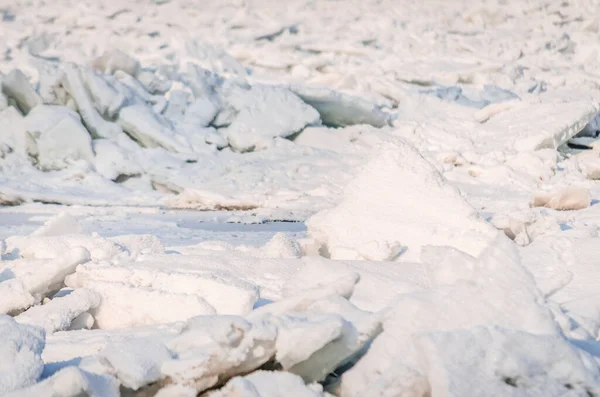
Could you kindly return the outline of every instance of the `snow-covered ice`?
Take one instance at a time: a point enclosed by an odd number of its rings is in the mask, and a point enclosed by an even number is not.
[[[320,212],[307,221],[309,235],[322,244],[321,250],[332,259],[391,260],[398,258],[409,260],[417,259],[424,244],[451,246],[476,256],[487,246],[497,231],[477,218],[476,212],[461,196],[459,191],[447,184],[437,170],[408,143],[402,140],[385,142],[381,148],[346,188],[341,203],[332,210]]]
[[[0,365],[0,393],[4,394],[34,384],[42,374],[44,363],[41,356],[45,341],[45,334],[43,330],[32,326],[19,324],[13,319],[8,316],[0,315],[0,328],[3,337],[0,343],[1,358]]]
[[[98,306],[100,302],[100,298],[95,292],[84,289],[78,289],[65,296],[58,297],[53,299],[45,305],[37,306],[31,308],[15,317],[18,322],[24,324],[32,324],[43,328],[48,333],[52,333],[58,331],[63,331],[69,329],[74,321],[81,316],[85,314],[90,310]]]
[[[0,8],[0,395],[81,397],[209,396],[282,397],[600,396],[599,228],[600,224],[600,4],[594,0],[413,1],[371,0],[328,1],[152,0],[137,2],[56,0],[51,2],[8,1]]]

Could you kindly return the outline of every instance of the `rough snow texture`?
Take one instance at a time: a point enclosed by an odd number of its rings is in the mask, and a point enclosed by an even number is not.
[[[77,363],[83,371],[117,377],[121,385],[129,389],[143,391],[150,384],[157,384],[164,394],[187,389],[197,393],[218,385],[224,385],[230,378],[247,374],[270,362],[300,377],[289,374],[282,375],[282,381],[291,382],[297,387],[304,384],[322,380],[337,367],[357,357],[381,330],[379,319],[370,313],[358,309],[336,292],[351,295],[353,282],[329,284],[321,290],[310,291],[281,301],[271,307],[253,311],[248,317],[230,316],[198,316],[173,326],[171,330],[158,337],[151,334],[157,330],[138,328],[140,334],[134,339],[128,330],[101,331],[96,329],[79,335],[74,331],[55,334],[48,357],[63,360],[55,364],[60,371],[61,362],[68,361],[69,354],[98,353]],[[80,348],[69,353],[52,351],[60,346],[65,350],[65,340],[75,344],[83,343]],[[310,386],[305,392],[312,390],[320,394],[319,386]],[[122,308],[128,305],[121,302]],[[69,334],[77,335],[70,339]]]
[[[445,332],[432,332],[417,336],[416,341],[425,358],[432,395],[461,396],[467,395],[510,396],[595,395],[600,389],[600,380],[597,375],[598,367],[591,356],[578,350],[561,336],[538,336],[520,331],[510,330],[494,327],[479,327],[470,331],[460,330]]]
[[[317,397],[333,393],[342,397],[533,396],[598,396],[600,258],[599,126],[600,10],[596,1],[582,0],[425,1],[349,0],[343,6],[324,1],[220,1],[156,0],[137,8],[111,0],[82,3],[56,0],[49,2],[12,2],[0,8],[0,312],[16,318],[0,317],[0,394],[23,396],[175,396],[220,395]],[[302,222],[317,213],[306,230]],[[17,321],[41,325],[34,329]]]
[[[297,241],[294,240],[284,233],[278,233],[273,236],[273,238],[262,247],[262,253],[266,256],[272,258],[299,258],[302,254],[302,249]]]
[[[342,146],[323,139],[320,151],[310,151],[283,138],[300,138],[311,125],[341,126],[367,124],[406,138],[427,156],[453,152],[459,162],[446,163],[444,171],[456,177],[467,171],[470,181],[486,174],[490,184],[501,183],[532,192],[538,180],[528,181],[526,187],[503,167],[516,152],[528,153],[541,148],[556,148],[581,130],[593,137],[598,109],[595,69],[599,59],[593,41],[597,22],[596,9],[582,0],[564,6],[559,1],[540,7],[482,5],[478,8],[466,3],[438,4],[400,4],[405,18],[400,22],[386,4],[359,3],[342,16],[325,4],[307,8],[298,0],[283,8],[269,3],[248,5],[248,15],[262,16],[249,21],[237,14],[238,4],[214,2],[199,9],[183,0],[153,3],[149,9],[125,10],[111,0],[104,0],[84,10],[59,3],[56,9],[36,13],[27,2],[3,10],[2,78],[0,101],[0,167],[0,193],[19,199],[69,204],[158,206],[171,203],[178,208],[222,209],[258,207],[275,212],[282,209],[304,215],[332,206],[364,157],[372,154],[361,142],[373,137],[345,140]],[[78,117],[50,118],[45,132],[22,143],[30,134],[20,124],[32,114],[49,107],[78,113]],[[203,193],[172,201],[168,197],[200,187]],[[352,24],[347,38],[339,38],[336,32]],[[548,21],[543,38],[535,19]],[[197,32],[193,37],[181,36],[184,31]],[[479,196],[469,199],[479,209]],[[29,32],[29,26],[42,26],[39,31]],[[216,29],[214,15],[223,16]],[[23,148],[29,147],[34,156],[28,157]],[[206,196],[217,202],[205,206]],[[346,132],[336,128],[336,139]],[[105,34],[92,34],[100,26]]]
[[[18,72],[20,82],[15,87],[23,92],[23,99],[1,108],[2,144],[0,153],[2,194],[16,196],[16,200],[103,205],[113,205],[116,200],[135,205],[157,206],[163,203],[173,208],[214,209],[236,210],[263,207],[277,209],[283,206],[298,210],[298,199],[313,201],[322,196],[319,189],[329,184],[329,177],[313,179],[309,170],[324,159],[321,153],[310,154],[314,159],[306,158],[307,153],[299,147],[291,157],[288,149],[295,145],[283,138],[293,139],[307,127],[320,125],[324,116],[332,125],[369,124],[379,127],[389,124],[390,116],[380,109],[385,104],[323,88],[313,88],[295,84],[293,90],[287,84],[246,80],[194,65],[165,76],[161,71],[141,68],[139,61],[120,50],[111,48],[87,66],[71,63],[39,64],[39,95],[23,73]],[[265,169],[271,168],[267,163],[284,164],[284,171],[272,180],[261,178]],[[246,174],[244,185],[224,183],[219,174],[237,179],[240,171]],[[300,180],[302,184],[290,183],[284,190],[278,185],[291,177]],[[240,153],[267,151],[267,153],[245,156]],[[310,100],[318,103],[319,111],[309,105]],[[269,189],[256,188],[265,183],[273,186]],[[28,184],[21,183],[24,175],[28,176]],[[26,99],[34,93],[36,100]],[[301,98],[294,91],[304,93]],[[230,162],[238,164],[231,169]]]
[[[384,314],[383,323],[384,332],[374,342],[367,353],[356,366],[344,374],[342,382],[342,396],[381,396],[386,388],[392,388],[400,394],[420,396],[428,390],[426,378],[428,366],[414,340],[422,332],[462,329],[468,330],[473,327],[495,325],[539,335],[561,335],[549,309],[545,305],[532,277],[521,264],[517,250],[506,237],[501,236],[471,265],[461,260],[449,261],[443,266],[438,266],[438,273],[448,266],[463,275],[454,281],[448,279],[431,290],[401,296],[394,305]],[[508,295],[503,292],[508,288],[512,292]]]
[[[32,385],[38,380],[42,373],[44,364],[42,360],[41,355],[44,345],[45,334],[43,330],[39,328],[27,325],[21,325],[8,316],[0,315],[0,332],[2,336],[0,343],[0,394],[4,395],[15,390]]]

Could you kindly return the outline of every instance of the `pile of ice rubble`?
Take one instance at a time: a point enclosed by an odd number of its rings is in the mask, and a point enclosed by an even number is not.
[[[30,235],[9,237],[2,245],[0,286],[0,388],[0,394],[12,396],[233,396],[264,397],[341,395],[345,397],[424,396],[600,396],[600,346],[596,340],[600,319],[578,317],[551,299],[569,281],[539,282],[547,269],[528,266],[534,262],[522,260],[517,245],[479,218],[454,188],[411,145],[402,140],[390,140],[362,170],[354,183],[349,186],[340,206],[310,218],[307,237],[296,240],[279,234],[263,247],[230,247],[208,242],[187,248],[185,254],[169,253],[154,236],[131,235],[108,238],[87,234],[73,216],[61,214]],[[395,182],[413,189],[407,197],[389,194]],[[373,205],[374,198],[390,197],[380,205]],[[416,217],[417,207],[432,210]]]
[[[112,205],[119,200],[130,205],[154,205],[167,193],[183,193],[171,206],[204,209],[249,209],[265,205],[264,200],[252,195],[246,199],[229,197],[219,188],[193,189],[206,185],[207,179],[218,180],[233,168],[246,169],[257,161],[256,157],[242,160],[235,154],[257,151],[286,144],[279,141],[284,138],[292,139],[308,127],[337,127],[351,125],[369,125],[379,128],[390,124],[391,115],[375,102],[328,89],[298,84],[263,84],[235,75],[224,76],[192,64],[183,69],[163,68],[143,69],[138,61],[114,48],[86,65],[67,63],[42,63],[33,82],[18,68],[0,77],[0,173],[5,185],[0,193],[0,202],[17,203],[29,200],[73,204],[85,188],[89,190],[82,200],[86,204]],[[39,193],[51,177],[69,193]],[[283,172],[305,174],[307,166],[289,164]],[[282,163],[280,158],[266,158],[260,166],[267,167],[269,162]],[[251,185],[269,183],[249,174]],[[104,190],[95,200],[91,191]],[[28,184],[14,183],[22,178],[30,180]],[[288,149],[280,157],[291,157]],[[311,162],[324,161],[323,156]],[[131,189],[121,189],[118,183]],[[128,191],[133,197],[125,197]]]
[[[573,181],[561,182],[555,149],[580,132],[591,135],[597,130],[599,101],[595,92],[582,88],[571,91],[557,86],[547,92],[516,94],[493,85],[448,87],[430,81],[426,90],[407,83],[397,85],[396,102],[368,99],[325,88],[297,83],[267,84],[242,73],[227,74],[201,68],[197,62],[181,66],[142,67],[139,61],[114,48],[85,65],[37,61],[38,70],[31,79],[18,69],[0,77],[0,203],[7,205],[31,201],[62,204],[152,206],[208,210],[270,210],[272,219],[299,219],[335,204],[341,191],[358,165],[388,136],[399,136],[409,141],[453,182],[482,185],[509,185],[510,189],[534,195],[536,187],[552,188],[553,177],[561,188]],[[600,176],[600,163],[597,150],[572,157],[575,172],[592,181]],[[534,200],[536,205],[557,208],[561,205],[541,195]],[[443,62],[439,67],[468,69],[468,65]]]

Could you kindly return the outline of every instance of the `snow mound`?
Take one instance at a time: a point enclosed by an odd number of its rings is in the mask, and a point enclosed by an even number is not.
[[[402,260],[411,261],[418,259],[422,247],[429,244],[453,246],[475,256],[481,252],[495,235],[494,229],[478,219],[475,210],[467,204],[457,189],[451,187],[429,162],[422,157],[417,150],[402,139],[385,143],[377,154],[360,172],[358,176],[346,187],[342,201],[337,207],[316,214],[307,221],[308,233],[323,245],[322,252],[333,259],[391,260],[400,254]]]
[[[45,334],[43,330],[37,327],[26,325],[21,325],[8,316],[0,315],[0,331],[2,338],[0,341],[0,394],[5,395],[10,392],[34,384],[38,380],[42,373],[44,365],[41,356],[44,346]]]
[[[457,330],[445,332],[432,332],[417,336],[416,341],[425,358],[427,369],[427,376],[431,389],[431,395],[463,396],[468,395],[508,396],[595,395],[600,391],[600,379],[598,375],[598,366],[589,354],[577,349],[561,336],[553,335],[536,335],[521,331],[494,327],[477,327],[471,330]]]
[[[125,139],[115,142],[105,139],[100,140],[95,140],[92,142],[94,151],[96,155],[94,159],[94,166],[97,172],[104,177],[112,181],[116,181],[121,175],[141,175],[143,172],[143,168],[137,160],[139,151],[133,150],[124,147],[119,143]],[[123,138],[127,138],[125,135]]]
[[[516,247],[505,236],[499,236],[495,243],[489,247],[472,263],[466,263],[459,257],[440,266],[437,271],[445,273],[452,268],[464,276],[450,284],[433,285],[431,290],[404,295],[383,315],[383,333],[374,341],[366,355],[351,369],[342,376],[342,396],[383,396],[386,388],[392,388],[399,394],[418,395],[428,388],[427,375],[428,367],[422,352],[415,344],[415,337],[424,332],[441,332],[464,329],[468,332],[475,326],[498,326],[538,335],[560,336],[560,330],[537,288],[531,275],[522,267]],[[507,296],[505,290],[511,290]]]
[[[568,337],[579,339],[595,339],[600,328],[600,311],[595,299],[596,293],[594,287],[600,278],[600,273],[595,265],[597,255],[600,250],[596,244],[597,236],[596,231],[592,230],[587,236],[580,232],[571,234],[545,235],[537,239],[531,244],[521,249],[521,254],[524,264],[534,276],[539,287],[551,303],[558,305],[567,316],[561,319],[557,314],[557,320]]]
[[[45,222],[43,226],[38,229],[31,234],[33,236],[55,236],[67,234],[81,234],[84,232],[83,228],[76,218],[65,212],[63,212]]]
[[[300,246],[297,241],[293,239],[285,233],[278,233],[273,236],[273,238],[266,244],[261,249],[264,255],[271,258],[299,258],[302,254]]]

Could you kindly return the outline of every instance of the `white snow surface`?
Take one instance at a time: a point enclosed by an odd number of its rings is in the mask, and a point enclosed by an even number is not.
[[[0,329],[3,337],[0,343],[0,393],[3,395],[7,393],[33,384],[38,380],[42,373],[44,365],[41,355],[44,346],[45,338],[45,334],[43,330],[39,328],[27,325],[20,325],[13,319],[5,315],[0,315]]]
[[[599,228],[600,224],[600,5],[597,0],[409,1],[144,0],[140,2],[36,0],[0,3],[0,395],[80,397],[144,396],[285,397],[600,396]]]
[[[92,291],[84,289],[78,289],[67,295],[53,299],[45,305],[35,306],[20,314],[15,318],[18,323],[35,325],[44,328],[47,334],[59,331],[67,330],[76,319],[83,314],[87,313],[91,309],[97,307],[100,303],[100,297]]]
[[[448,185],[436,169],[409,144],[402,140],[386,142],[381,149],[364,167],[357,176],[346,188],[341,203],[333,209],[320,212],[307,221],[309,235],[317,240],[332,259],[359,260],[392,260],[398,256],[413,261],[419,258],[421,248],[424,244],[450,246],[457,248],[473,256],[478,256],[497,232],[490,226],[478,219],[475,211],[461,196],[458,190]]]

